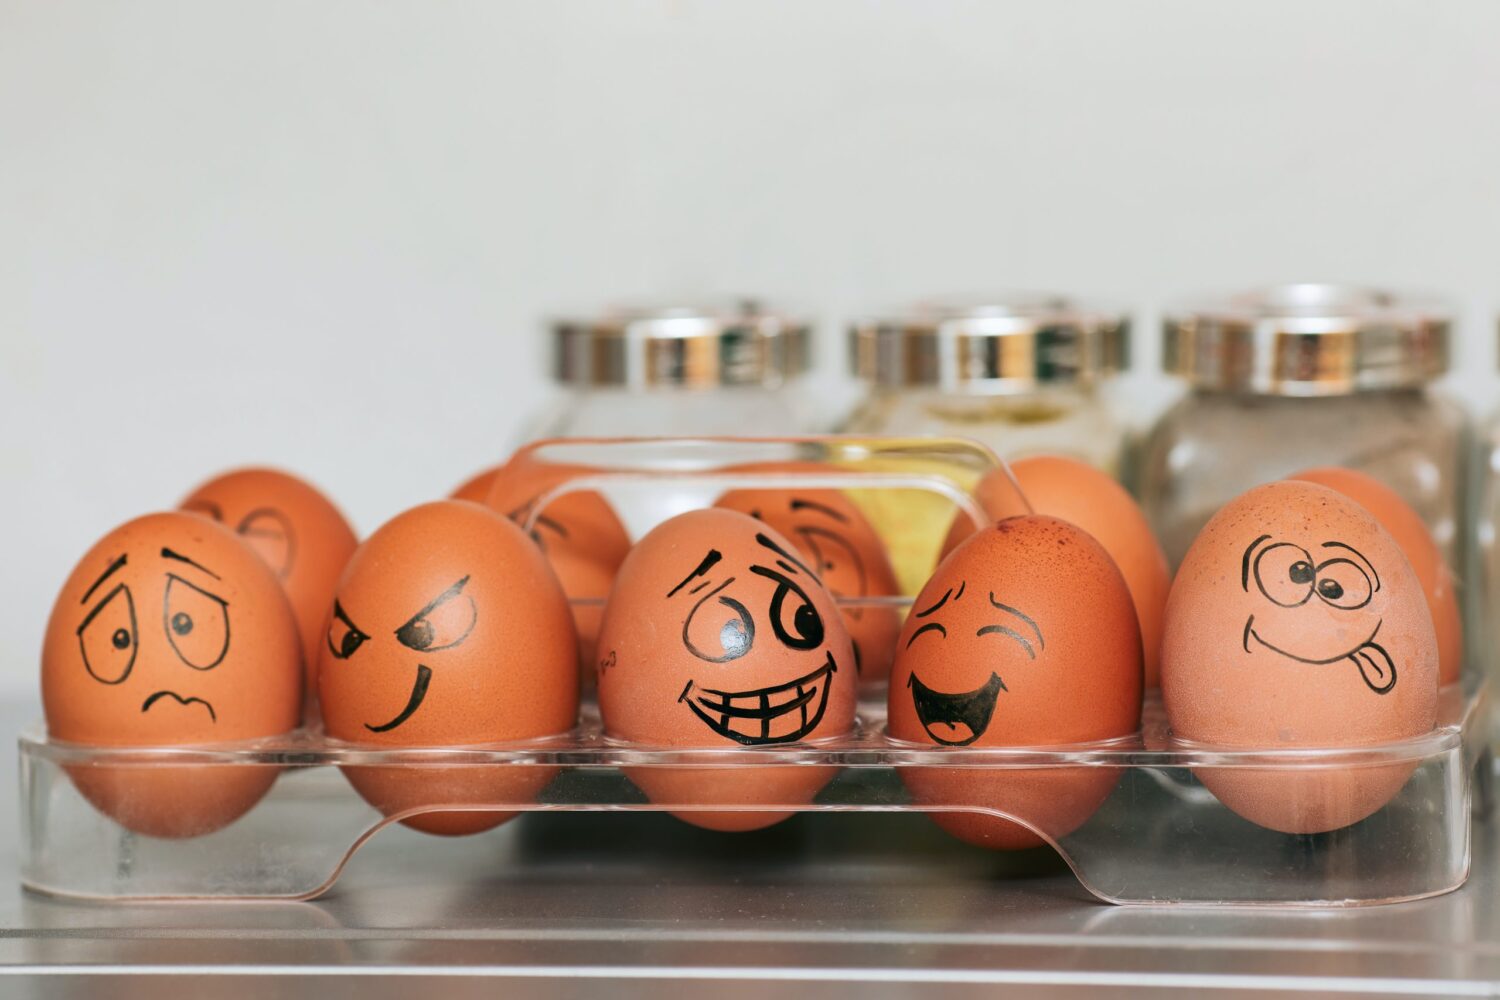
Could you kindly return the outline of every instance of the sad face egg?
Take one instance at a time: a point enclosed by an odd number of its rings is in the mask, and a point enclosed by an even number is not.
[[[1220,510],[1198,535],[1178,572],[1166,609],[1162,664],[1162,697],[1174,735],[1211,744],[1251,748],[1350,747],[1416,736],[1429,731],[1435,721],[1438,689],[1438,648],[1432,618],[1417,577],[1393,539],[1368,512],[1343,495],[1309,482],[1285,481],[1250,490]],[[1259,825],[1289,833],[1311,833],[1340,828],[1370,815],[1397,794],[1415,765],[1308,768],[1275,772],[1250,768],[1201,769],[1197,776],[1227,807]]]
[[[622,565],[599,632],[598,705],[609,737],[648,745],[733,749],[776,746],[843,734],[852,728],[856,697],[852,646],[832,598],[786,538],[764,524],[740,512],[714,509],[688,512],[662,523],[639,542]],[[734,769],[629,769],[630,777],[653,801],[671,805],[745,807],[745,811],[673,810],[684,820],[713,829],[742,830],[768,826],[790,814],[765,807],[806,803],[832,776],[832,768],[807,766],[747,767],[741,758]]]
[[[109,533],[86,554],[63,587],[49,620],[42,656],[42,698],[51,737],[101,746],[163,746],[240,741],[284,733],[297,726],[301,708],[302,663],[296,618],[272,571],[230,530],[190,513],[161,513],[138,518]],[[255,804],[275,780],[275,768],[246,765],[187,768],[164,766],[80,768],[69,771],[76,786],[100,810],[135,832],[162,837],[192,836],[221,828]]]

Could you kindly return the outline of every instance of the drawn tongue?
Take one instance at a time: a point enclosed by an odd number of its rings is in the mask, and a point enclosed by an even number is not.
[[[1394,687],[1397,677],[1396,666],[1384,648],[1375,643],[1366,643],[1348,657],[1356,664],[1363,680],[1375,693],[1386,694]]]

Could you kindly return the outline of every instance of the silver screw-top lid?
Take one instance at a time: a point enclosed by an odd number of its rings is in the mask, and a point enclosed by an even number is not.
[[[955,392],[982,394],[1023,393],[1044,385],[1088,384],[1128,366],[1129,322],[1123,312],[1082,304],[1062,295],[1005,295],[984,300],[928,302],[895,314],[856,321],[849,329],[850,365],[854,376],[884,387],[932,387]]]
[[[588,319],[564,319],[553,322],[554,376],[561,383],[584,387],[701,388],[720,386],[774,386],[810,367],[810,323],[746,299],[721,305],[617,308]]]
[[[1451,313],[1446,304],[1431,298],[1398,295],[1382,290],[1327,284],[1288,284],[1219,299],[1188,302],[1165,311],[1163,368],[1198,387],[1264,394],[1311,396],[1416,386],[1440,376],[1448,369]]]

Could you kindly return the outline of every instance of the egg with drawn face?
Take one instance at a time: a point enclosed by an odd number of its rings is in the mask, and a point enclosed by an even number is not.
[[[863,512],[840,491],[825,489],[739,489],[727,492],[716,503],[717,507],[744,512],[772,527],[789,540],[835,598],[856,602],[864,598],[900,595],[900,588],[882,542]],[[864,685],[881,685],[888,675],[901,620],[896,608],[841,604],[841,613],[852,643],[856,671]],[[813,463],[785,463],[747,468],[784,473],[830,474],[836,470]]]
[[[1049,746],[1090,743],[1130,736],[1138,729],[1143,689],[1142,647],[1133,602],[1122,575],[1102,546],[1083,530],[1058,518],[1031,515],[1008,518],[970,535],[944,559],[918,597],[899,638],[888,691],[888,734],[915,747],[969,748]],[[1036,846],[1072,833],[1093,814],[1115,786],[1119,772],[1106,768],[1010,768],[992,771],[931,765],[899,769],[902,780],[939,825],[963,840],[988,848],[1009,850]]]
[[[832,597],[784,535],[737,511],[713,509],[687,512],[662,523],[639,542],[622,565],[604,615],[599,640],[598,706],[609,738],[652,746],[735,749],[783,746],[845,734],[852,728],[856,699],[852,647]],[[804,804],[833,776],[832,768],[813,766],[748,766],[753,756],[740,759],[736,768],[626,769],[649,798],[690,822],[713,829],[742,830],[768,826],[791,814],[784,808]]]
[[[48,624],[42,655],[42,697],[51,738],[100,746],[167,746],[241,741],[284,733],[298,725],[301,707],[302,661],[295,617],[274,575],[234,533],[201,517],[184,513],[157,513],[133,520],[107,534],[82,559],[62,588]],[[75,785],[98,808],[135,832],[164,837],[192,836],[223,827],[254,805],[275,780],[275,768],[248,765],[219,767],[79,768],[69,770]]]
[[[319,672],[324,726],[331,737],[348,742],[389,747],[432,747],[520,741],[567,732],[575,725],[578,706],[577,655],[570,611],[565,596],[540,551],[515,524],[477,503],[447,500],[416,506],[386,523],[360,546],[344,571],[333,602]],[[542,767],[452,766],[350,766],[343,770],[360,794],[386,815],[402,815],[405,824],[430,833],[465,834],[492,827],[515,814],[508,806],[526,804],[556,772]]]
[[[204,515],[229,527],[257,552],[278,578],[297,617],[308,669],[315,669],[329,602],[340,573],[358,543],[354,531],[337,507],[315,487],[296,477],[274,469],[250,468],[227,471],[196,488],[180,505],[181,509]],[[316,692],[315,678],[309,676],[309,695]]]
[[[1432,618],[1417,576],[1393,539],[1367,511],[1343,495],[1310,482],[1284,481],[1254,488],[1223,507],[1199,533],[1178,571],[1166,609],[1162,665],[1162,699],[1173,734],[1207,744],[1263,749],[1352,747],[1413,737],[1429,731],[1437,718],[1438,650]],[[1290,833],[1315,833],[1346,826],[1375,812],[1400,791],[1414,765],[1307,768],[1274,770],[1201,768],[1197,776],[1230,809],[1259,825]]]

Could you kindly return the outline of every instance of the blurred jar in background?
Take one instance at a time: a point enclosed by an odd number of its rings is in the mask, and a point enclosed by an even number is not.
[[[977,440],[1008,461],[1036,453],[1074,457],[1118,476],[1126,431],[1100,392],[1104,381],[1127,366],[1129,322],[1121,312],[1084,305],[1062,295],[1005,295],[983,301],[924,303],[903,312],[857,321],[848,330],[852,374],[865,385],[864,397],[838,428],[847,433],[905,436],[960,436]],[[888,489],[852,495],[884,538],[902,586],[914,594],[930,575],[954,515],[954,505],[932,493]]]
[[[1219,507],[1247,489],[1310,466],[1339,465],[1368,473],[1398,492],[1426,521],[1451,567],[1464,577],[1465,456],[1470,442],[1465,412],[1429,387],[1448,368],[1451,314],[1443,303],[1375,290],[1320,284],[1293,284],[1168,309],[1164,317],[1164,368],[1187,381],[1190,393],[1162,416],[1144,444],[1140,460],[1140,498],[1174,569],[1198,532]]]
[[[981,441],[1006,460],[1043,453],[1074,457],[1117,475],[1125,432],[1098,391],[1103,380],[1127,366],[1129,321],[1119,312],[1089,307],[1060,295],[1018,295],[968,303],[922,303],[909,311],[855,322],[848,333],[852,374],[866,385],[866,395],[840,427],[845,432],[900,435],[959,435]]]
[[[553,377],[563,390],[531,426],[529,437],[672,435],[782,435],[816,431],[801,377],[809,369],[811,334],[807,321],[745,301],[718,306],[675,306],[615,309],[590,318],[559,320],[552,325]]]

